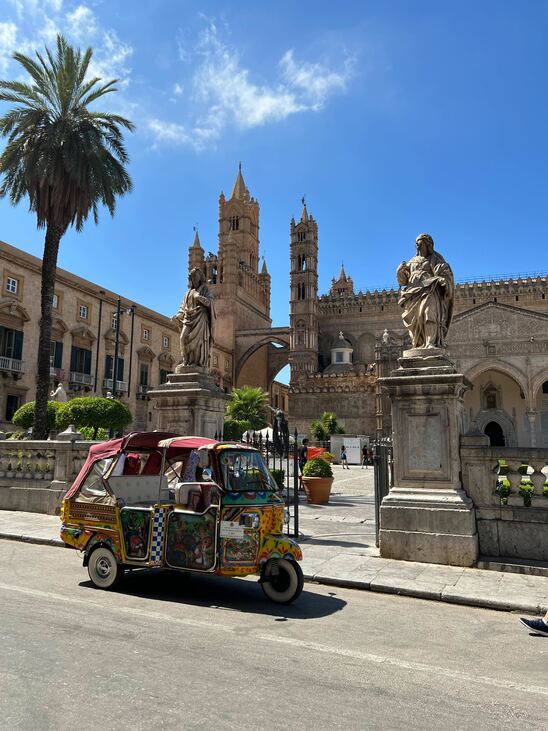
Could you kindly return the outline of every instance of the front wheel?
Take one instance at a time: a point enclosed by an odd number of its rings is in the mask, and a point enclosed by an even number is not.
[[[304,585],[304,579],[302,571],[298,563],[292,560],[284,559],[271,559],[266,563],[261,580],[261,587],[265,595],[273,602],[283,604],[288,604],[295,600],[301,593]]]
[[[95,587],[107,590],[114,588],[120,581],[124,573],[123,567],[119,565],[112,551],[105,547],[101,546],[93,551],[89,557],[88,568],[88,573],[91,580]]]

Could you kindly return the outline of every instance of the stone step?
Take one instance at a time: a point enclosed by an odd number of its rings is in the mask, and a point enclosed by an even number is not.
[[[477,563],[477,568],[502,572],[514,573],[548,577],[548,562],[532,560],[517,559],[502,557],[495,557],[481,556]]]

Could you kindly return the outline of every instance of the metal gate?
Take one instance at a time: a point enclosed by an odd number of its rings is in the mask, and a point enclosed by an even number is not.
[[[380,515],[380,507],[382,500],[389,492],[394,483],[393,474],[393,452],[392,441],[388,438],[373,442],[374,454],[374,482],[375,504],[375,516],[376,546],[379,547]]]

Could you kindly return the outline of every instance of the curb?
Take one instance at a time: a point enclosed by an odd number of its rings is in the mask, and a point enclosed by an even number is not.
[[[373,582],[348,579],[341,579],[315,575],[303,574],[306,582],[357,590],[396,595],[427,600],[487,609],[498,611],[519,612],[536,615],[544,615],[544,609],[539,603],[521,602],[522,603],[477,596],[479,595],[452,594],[443,590],[433,590],[382,584],[377,584]]]
[[[65,547],[65,545],[61,539],[53,538],[45,538],[37,536],[28,535],[3,532],[0,532],[0,539],[22,542],[40,545],[46,545],[58,547]]]
[[[440,590],[421,588],[410,586],[400,586],[372,581],[347,579],[309,574],[304,573],[305,582],[364,591],[369,591],[421,599],[475,607],[499,611],[522,612],[529,614],[542,615],[544,610],[539,603],[519,602],[469,595],[451,593],[450,589]],[[46,546],[65,547],[63,540],[56,538],[46,538],[30,535],[0,532],[0,539]]]

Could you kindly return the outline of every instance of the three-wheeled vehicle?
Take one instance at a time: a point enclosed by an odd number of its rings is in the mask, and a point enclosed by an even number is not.
[[[61,510],[61,538],[67,546],[82,551],[91,581],[98,588],[111,589],[120,581],[126,569],[147,568],[165,568],[177,571],[228,576],[260,575],[261,587],[268,598],[277,603],[289,603],[298,597],[303,587],[303,574],[298,562],[303,558],[299,545],[282,533],[287,513],[284,503],[259,451],[239,443],[222,443],[209,439],[150,432],[133,434],[92,446],[86,461],[72,486],[65,495]]]

